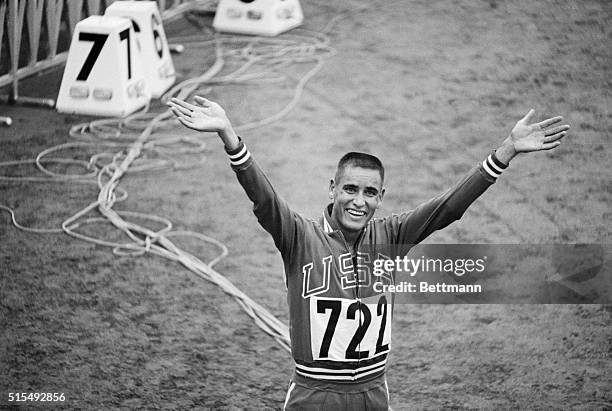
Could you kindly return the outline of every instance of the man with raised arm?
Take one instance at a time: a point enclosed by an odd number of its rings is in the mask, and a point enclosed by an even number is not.
[[[420,242],[432,233],[461,218],[464,212],[504,171],[513,157],[520,153],[552,149],[558,146],[569,129],[569,125],[560,125],[562,117],[555,117],[532,124],[533,110],[516,123],[509,136],[501,145],[446,192],[422,204],[413,210],[380,218],[372,218],[384,197],[384,168],[379,159],[369,154],[353,152],[343,155],[329,186],[330,203],[319,220],[310,220],[293,211],[277,193],[234,130],[224,111],[218,104],[196,95],[194,104],[173,98],[169,105],[182,125],[197,131],[217,132],[224,145],[232,167],[247,195],[254,205],[254,213],[262,227],[271,234],[284,262],[289,308],[291,346],[296,368],[286,396],[284,410],[388,410],[389,397],[385,374],[387,357],[391,347],[391,318],[394,297],[373,286],[373,274],[367,265],[372,262],[366,249],[379,246],[395,245],[393,258],[407,253],[410,247]],[[376,281],[394,284],[394,273],[383,273]]]

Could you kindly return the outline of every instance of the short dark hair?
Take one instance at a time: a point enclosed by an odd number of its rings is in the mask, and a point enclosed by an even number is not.
[[[348,152],[339,160],[336,172],[335,179],[337,181],[339,180],[341,173],[347,166],[359,167],[377,170],[379,171],[381,178],[381,182],[384,182],[384,168],[380,159],[373,155],[361,152]]]

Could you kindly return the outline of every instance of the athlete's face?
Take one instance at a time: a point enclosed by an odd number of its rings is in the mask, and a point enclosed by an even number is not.
[[[336,179],[332,179],[330,183],[329,195],[333,202],[333,207],[331,217],[344,233],[350,235],[358,233],[374,215],[376,209],[381,205],[384,194],[384,190],[382,186],[382,179],[379,170],[347,165]]]

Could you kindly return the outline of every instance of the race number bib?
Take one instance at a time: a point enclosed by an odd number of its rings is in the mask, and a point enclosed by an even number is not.
[[[341,361],[367,359],[389,351],[391,336],[391,303],[384,294],[377,297],[372,303],[370,297],[367,302],[347,299],[310,297],[310,306],[311,346],[313,360],[324,360]]]

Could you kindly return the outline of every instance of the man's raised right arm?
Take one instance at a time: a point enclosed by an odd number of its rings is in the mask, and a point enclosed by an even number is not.
[[[217,132],[224,145],[233,169],[236,173],[239,181],[249,198],[253,203],[253,211],[262,227],[271,234],[277,247],[285,258],[290,251],[294,240],[299,220],[287,204],[275,191],[272,185],[261,169],[253,159],[247,148],[235,132],[223,108],[216,103],[202,97],[196,96],[193,104],[174,98],[168,104],[174,114],[183,125],[193,130],[207,132]]]

